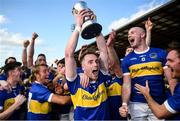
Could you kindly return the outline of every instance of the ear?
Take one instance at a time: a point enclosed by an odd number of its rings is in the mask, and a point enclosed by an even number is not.
[[[36,73],[33,75],[38,78],[40,76],[38,75],[40,74]]]
[[[82,63],[81,65],[83,72],[84,70],[84,63]]]
[[[145,38],[146,34],[145,36],[145,32],[142,32],[141,34],[141,38]]]

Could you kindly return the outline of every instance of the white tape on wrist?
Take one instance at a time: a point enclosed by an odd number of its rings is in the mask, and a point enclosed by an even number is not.
[[[81,28],[78,26],[76,26],[74,30],[74,31],[78,31],[80,34]]]
[[[123,106],[127,106],[127,103],[123,102],[122,105]]]

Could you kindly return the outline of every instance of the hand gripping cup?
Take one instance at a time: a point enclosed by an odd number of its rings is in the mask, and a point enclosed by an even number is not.
[[[96,20],[90,18],[90,17],[86,17],[83,19],[85,19],[84,23],[83,23],[81,31],[81,35],[83,39],[91,39],[95,37],[101,33],[102,27],[99,23],[96,22]],[[85,9],[88,9],[87,4],[87,3],[83,1],[78,1],[80,2],[77,2],[74,6],[72,11],[73,15],[78,14],[81,10]]]

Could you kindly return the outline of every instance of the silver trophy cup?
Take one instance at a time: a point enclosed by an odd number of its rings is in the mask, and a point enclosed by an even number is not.
[[[87,39],[91,39],[95,37],[101,33],[102,27],[99,23],[95,22],[97,21],[93,19],[93,20],[89,17],[85,17],[84,20],[85,20],[82,26],[81,33],[82,38]],[[87,4],[87,3],[83,1],[78,1],[80,2],[77,2],[74,6],[72,11],[73,15],[78,14],[81,10],[86,9],[88,9]]]

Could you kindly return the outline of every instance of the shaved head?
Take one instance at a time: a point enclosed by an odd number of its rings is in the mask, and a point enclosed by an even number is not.
[[[133,27],[130,29],[135,29],[140,32],[143,33],[145,33],[145,30],[143,28],[139,27]]]
[[[134,49],[136,49],[142,46],[146,46],[146,39],[145,41],[146,34],[144,29],[140,27],[132,27],[128,32],[128,40],[130,44],[130,46]]]

